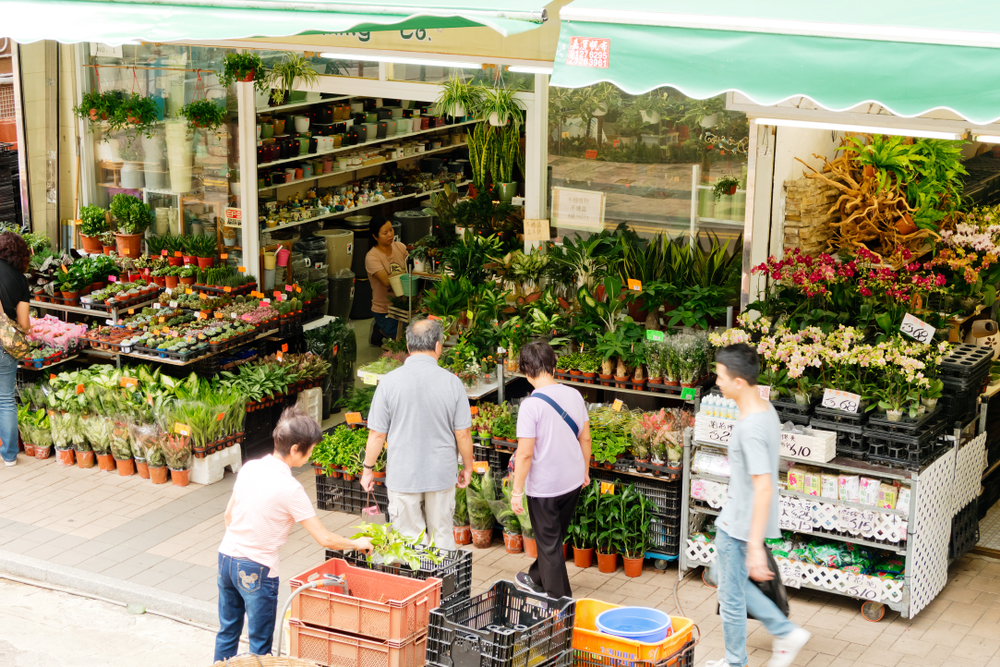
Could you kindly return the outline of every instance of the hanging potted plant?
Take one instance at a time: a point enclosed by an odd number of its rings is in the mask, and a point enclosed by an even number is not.
[[[80,211],[80,235],[84,252],[91,254],[102,254],[102,234],[108,230],[106,211],[102,207],[94,206],[81,206]]]
[[[441,85],[439,95],[436,101],[437,113],[457,119],[461,119],[471,115],[480,116],[480,107],[485,97],[485,89],[481,86],[467,83],[455,76],[445,83]]]
[[[215,101],[203,99],[204,100],[196,100],[184,105],[180,110],[180,115],[184,117],[193,128],[216,131],[226,120],[226,110],[218,105]]]
[[[511,123],[516,126],[522,125],[524,118],[524,108],[521,102],[515,96],[518,91],[505,88],[487,88],[479,105],[477,116],[488,121],[491,126],[498,127],[504,127]]]
[[[151,139],[153,126],[160,118],[160,109],[152,99],[133,92],[129,97],[123,100],[114,111],[114,124],[119,127],[132,130],[125,134],[125,141],[130,145],[137,136],[144,136]]]
[[[224,68],[223,73],[219,75],[220,82],[223,86],[228,87],[236,82],[253,83],[256,90],[262,92],[267,89],[267,76],[263,62],[256,52],[252,51],[228,53],[224,56]]]
[[[148,206],[136,197],[122,193],[114,195],[109,209],[116,222],[116,241],[118,254],[124,257],[137,258],[141,253],[141,245],[142,237],[151,222],[151,212]]]
[[[275,106],[305,99],[305,92],[293,91],[297,84],[310,86],[318,83],[319,75],[306,58],[300,54],[293,52],[286,52],[282,61],[275,64],[267,74],[266,83],[272,90],[271,102]]]
[[[91,123],[88,129],[92,132],[95,124],[104,121],[112,121],[116,116],[116,112],[123,102],[121,91],[113,91],[102,93],[94,91],[83,94],[80,104],[73,108],[73,112],[79,117]]]
[[[716,181],[713,190],[714,199],[718,201],[723,195],[730,196],[735,195],[740,183],[739,180],[731,176],[724,176]]]

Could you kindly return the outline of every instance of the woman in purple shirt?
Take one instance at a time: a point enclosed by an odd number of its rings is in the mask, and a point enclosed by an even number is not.
[[[515,585],[528,592],[543,593],[555,598],[572,596],[562,548],[581,488],[589,484],[589,464],[591,444],[588,415],[584,399],[577,390],[557,383],[553,378],[557,355],[546,341],[532,341],[520,350],[519,367],[536,390],[520,404],[517,423],[518,444],[511,502],[516,514],[524,514],[524,492],[535,535],[539,555],[527,572],[516,574]]]

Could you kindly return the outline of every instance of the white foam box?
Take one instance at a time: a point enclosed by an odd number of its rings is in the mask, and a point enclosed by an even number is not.
[[[297,397],[297,405],[315,419],[318,423],[322,424],[322,389],[318,387],[314,387],[300,392]]]
[[[190,482],[205,485],[214,483],[223,479],[226,467],[229,467],[234,474],[238,473],[242,465],[242,453],[240,444],[236,444],[200,459],[195,458],[189,477]]]
[[[804,429],[804,433],[781,432],[780,455],[785,458],[809,462],[826,463],[836,457],[836,448],[837,436],[836,432],[814,429]]]

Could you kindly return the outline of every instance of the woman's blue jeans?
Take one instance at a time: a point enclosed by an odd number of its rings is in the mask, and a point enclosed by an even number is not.
[[[17,367],[16,360],[0,348],[0,458],[7,462],[15,461],[19,450],[18,443],[18,432],[17,409],[15,398]]]
[[[244,613],[248,617],[250,652],[257,655],[269,655],[271,651],[276,620],[279,577],[268,577],[270,568],[250,560],[232,557],[219,553],[217,579],[219,590],[218,606],[220,630],[217,635],[214,661],[220,661],[237,655],[244,622]]]

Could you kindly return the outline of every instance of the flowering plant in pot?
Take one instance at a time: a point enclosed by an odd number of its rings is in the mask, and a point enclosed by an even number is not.
[[[81,206],[80,215],[81,224],[79,229],[84,251],[91,255],[103,252],[101,242],[101,235],[108,230],[105,208],[96,206]]]
[[[227,87],[236,82],[252,82],[259,93],[267,90],[267,74],[261,58],[254,51],[226,53],[223,64],[224,68],[223,73],[219,75],[220,84]]]

